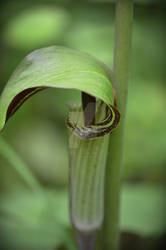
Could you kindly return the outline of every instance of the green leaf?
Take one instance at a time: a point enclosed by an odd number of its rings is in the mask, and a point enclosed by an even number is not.
[[[65,32],[66,28],[70,22],[70,17],[68,13],[65,9],[56,7],[52,8],[51,6],[39,6],[30,8],[20,11],[8,20],[6,26],[4,30],[3,38],[4,42],[8,44],[10,47],[14,47],[18,50],[23,49],[29,49],[36,48],[44,44],[50,44],[54,41],[59,41]],[[38,28],[42,26],[42,29]]]
[[[4,157],[10,164],[15,170],[22,178],[28,185],[32,190],[37,191],[42,193],[42,187],[31,171],[30,169],[17,153],[6,141],[1,135],[0,137],[0,156]]]
[[[28,249],[45,249],[49,250],[58,249],[60,245],[67,245],[69,249],[73,249],[72,241],[68,232],[69,225],[68,212],[68,205],[67,194],[66,190],[60,191],[45,190],[45,198],[37,193],[32,193],[25,190],[15,190],[9,194],[1,195],[0,198],[0,211],[3,215],[0,219],[0,227],[3,231],[0,236],[1,240],[1,245],[6,249],[15,249],[19,250]]]
[[[149,185],[144,183],[138,185],[124,184],[122,190],[121,212],[121,216],[120,226],[122,230],[127,231],[133,231],[138,233],[142,235],[160,235],[164,233],[166,228],[166,222],[165,218],[166,204],[165,197],[166,195],[165,186],[159,185]]]
[[[5,123],[8,119],[21,105],[27,98],[38,91],[48,87],[74,89],[85,92],[102,100],[108,105],[113,105],[114,101],[113,90],[111,83],[110,69],[100,61],[87,54],[64,47],[52,46],[53,47],[44,48],[37,50],[28,55],[20,64],[12,75],[7,84],[1,96],[0,103],[0,130],[4,127]]]

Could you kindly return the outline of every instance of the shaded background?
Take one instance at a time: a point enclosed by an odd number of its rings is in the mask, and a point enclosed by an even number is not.
[[[65,120],[68,112],[66,104],[70,101],[80,100],[80,93],[76,91],[66,91],[49,89],[39,93],[26,102],[9,121],[0,139],[0,249],[25,250],[65,250],[76,249],[68,216],[68,162]],[[164,1],[146,0],[136,0],[135,5],[133,28],[133,43],[126,128],[125,165],[123,169],[123,178],[121,212],[121,228],[122,234],[121,249],[149,249],[154,250],[164,249],[164,238],[166,226],[166,201],[165,197],[166,193],[165,185],[166,177],[166,118],[165,114],[166,100],[165,42],[165,6]],[[114,1],[98,1],[42,0],[34,1],[19,0],[10,1],[1,1],[0,31],[1,35],[0,42],[0,90],[1,92],[10,75],[24,56],[35,49],[52,45],[61,45],[81,50],[90,53],[111,66],[113,57],[114,39]]]

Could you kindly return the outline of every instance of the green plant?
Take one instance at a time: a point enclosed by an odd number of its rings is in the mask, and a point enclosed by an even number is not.
[[[116,99],[117,106],[122,116],[121,125],[115,134],[110,137],[110,147],[111,153],[111,163],[109,185],[107,180],[106,195],[114,192],[110,202],[106,197],[106,219],[109,223],[105,223],[104,237],[109,243],[109,237],[112,239],[105,249],[117,249],[117,241],[118,232],[117,228],[118,224],[118,205],[117,201],[119,198],[120,168],[122,159],[123,137],[128,71],[128,61],[130,46],[132,0],[117,0],[117,14],[116,41],[114,67],[113,72],[105,65],[96,59],[86,54],[63,47],[54,46],[37,50],[28,55],[21,63],[12,75],[7,84],[1,96],[0,103],[0,130],[2,130],[6,122],[23,103],[28,98],[37,92],[49,87],[58,88],[76,89],[82,91],[82,106],[73,104],[69,105],[70,114],[67,120],[69,135],[69,155],[70,177],[70,212],[72,222],[77,232],[79,249],[94,249],[96,234],[102,223],[104,212],[104,181],[105,169],[109,139],[108,135],[117,125],[120,119],[120,115],[115,105],[114,91],[111,83],[113,82],[117,94]],[[110,223],[113,218],[114,224]]]
[[[83,107],[75,105],[70,105],[70,114],[67,122],[69,130],[70,175],[71,191],[71,213],[72,221],[76,229],[88,233],[89,238],[89,231],[96,231],[101,225],[103,214],[103,182],[108,139],[104,135],[110,132],[117,124],[119,120],[119,113],[113,105],[114,101],[113,91],[110,80],[110,72],[109,68],[89,55],[62,47],[53,46],[35,51],[26,57],[18,67],[9,80],[1,96],[0,105],[0,128],[2,129],[6,122],[29,96],[48,87],[71,88],[82,90],[82,99]],[[89,94],[101,99],[105,102],[96,102],[94,97],[90,96]],[[93,112],[95,116],[95,108],[96,110],[96,117],[90,120]],[[95,196],[98,191],[100,196]]]
[[[103,241],[104,249],[111,249],[113,250],[118,248],[119,236],[119,207],[120,193],[121,175],[121,171],[123,160],[124,134],[126,109],[128,86],[129,64],[130,57],[131,43],[132,20],[133,16],[133,0],[118,0],[116,7],[116,16],[115,39],[114,61],[113,68],[113,82],[116,88],[117,100],[117,106],[120,111],[121,115],[121,121],[120,125],[114,133],[110,137],[109,152],[107,164],[105,198],[106,202],[105,207],[105,219],[103,232],[104,234]]]

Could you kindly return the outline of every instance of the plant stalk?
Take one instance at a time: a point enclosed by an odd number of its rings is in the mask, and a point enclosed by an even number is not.
[[[72,128],[68,126],[69,146],[69,164],[70,172],[69,170],[70,178],[70,215],[72,224],[76,231],[78,246],[78,250],[94,250],[96,241],[96,237],[99,229],[103,221],[104,209],[104,181],[105,169],[108,145],[108,135],[100,138],[96,138],[92,140],[86,139],[80,137],[74,133]],[[90,112],[87,112],[91,106],[91,98],[87,97],[86,101],[82,106],[83,106],[88,103],[88,107],[85,105],[86,109],[85,113],[81,106],[73,104],[69,105],[69,118],[76,123],[84,126],[85,121],[89,123],[89,116],[85,116]],[[97,109],[96,116],[96,120],[100,119],[105,111],[105,105],[102,105],[102,103],[98,103],[96,109]],[[92,106],[95,104],[92,102]]]
[[[78,246],[79,250],[92,250],[94,249],[96,240],[97,232],[93,231],[95,232],[85,233],[80,232],[82,233],[77,232],[77,234]]]
[[[121,120],[119,125],[115,131],[110,135],[109,144],[106,172],[106,176],[105,183],[106,181],[105,194],[105,219],[104,219],[102,247],[103,250],[117,250],[119,245],[119,215],[120,195],[121,171],[123,160],[124,136],[125,121],[126,109],[128,86],[129,66],[131,47],[132,22],[133,14],[133,0],[116,0],[116,13],[115,36],[115,48],[114,53],[113,76],[113,83],[116,90],[116,101],[117,107],[120,112],[121,116]]]

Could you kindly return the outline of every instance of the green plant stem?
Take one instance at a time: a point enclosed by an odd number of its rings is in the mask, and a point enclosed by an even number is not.
[[[6,141],[1,135],[0,137],[0,155],[6,159],[14,170],[19,174],[19,175],[25,182],[33,191],[42,193],[42,188],[40,184],[28,167],[18,155],[15,151]]]
[[[133,13],[133,0],[117,0],[116,7],[116,15],[115,38],[114,65],[113,66],[113,83],[116,90],[116,99],[117,107],[121,114],[121,120],[119,125],[115,132],[110,135],[109,149],[108,154],[106,173],[105,205],[105,217],[103,231],[103,250],[117,250],[119,242],[119,208],[121,175],[121,171],[123,160],[124,131],[125,123],[125,119],[128,85],[129,67],[131,44],[132,23]]]

